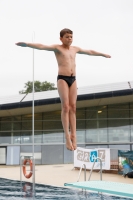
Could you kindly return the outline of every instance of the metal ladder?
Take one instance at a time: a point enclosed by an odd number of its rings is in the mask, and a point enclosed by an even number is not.
[[[94,159],[94,162],[89,175],[88,181],[90,181],[91,176],[93,171],[93,169],[95,165],[96,160],[99,160],[100,162],[100,179],[102,182],[102,159],[98,157]],[[86,165],[87,164],[83,163],[80,169],[80,170],[77,181],[78,182],[80,178],[81,172],[83,168],[84,165],[84,181],[86,181]]]

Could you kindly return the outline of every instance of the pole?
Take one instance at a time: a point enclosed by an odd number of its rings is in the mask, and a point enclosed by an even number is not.
[[[35,164],[34,149],[34,47],[33,49],[33,62],[32,60],[33,64],[33,78],[32,93],[32,148],[33,162],[33,171],[32,169],[33,173],[32,175],[33,179],[33,199],[35,199]],[[34,42],[35,38],[35,32],[33,32],[32,38],[32,42]]]

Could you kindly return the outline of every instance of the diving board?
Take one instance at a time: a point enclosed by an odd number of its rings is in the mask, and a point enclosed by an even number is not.
[[[133,199],[133,184],[128,184],[116,182],[100,181],[86,181],[82,182],[66,183],[64,183],[64,186],[66,186],[78,188],[94,191],[106,193],[115,195],[127,197],[132,197]]]

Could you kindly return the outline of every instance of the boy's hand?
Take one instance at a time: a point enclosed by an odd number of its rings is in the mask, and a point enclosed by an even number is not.
[[[106,54],[105,55],[106,58],[111,58],[111,56]]]
[[[27,44],[24,42],[19,42],[15,44],[18,46],[25,47],[27,47]]]

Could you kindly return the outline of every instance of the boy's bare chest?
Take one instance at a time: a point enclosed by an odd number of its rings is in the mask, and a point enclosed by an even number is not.
[[[76,55],[76,52],[72,49],[67,50],[69,49],[60,49],[60,50],[57,55],[57,57],[59,57],[65,59],[71,59],[71,60],[75,59]]]

